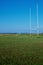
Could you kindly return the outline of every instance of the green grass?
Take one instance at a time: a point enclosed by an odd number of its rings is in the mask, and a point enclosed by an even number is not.
[[[30,38],[30,36],[25,34],[26,35],[14,34],[16,35],[9,34],[11,35],[5,34],[7,35],[3,34],[4,35],[0,34],[0,65],[43,65],[43,36],[41,36],[37,37],[36,35],[32,35]]]

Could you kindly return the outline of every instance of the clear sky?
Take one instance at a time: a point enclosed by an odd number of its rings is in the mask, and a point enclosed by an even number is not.
[[[38,11],[39,24],[40,28],[39,29],[40,32],[43,32],[43,0],[0,0],[0,33],[29,33],[30,31],[30,21],[29,23],[30,19],[29,16],[30,18],[29,14],[30,15],[29,11],[30,7],[32,11],[31,17],[33,18],[31,18],[32,22],[32,27],[31,25],[32,29],[35,28],[36,30],[32,30],[32,33],[37,31],[37,27],[35,26],[37,25],[36,18],[37,18],[36,11],[36,5],[38,2],[38,9],[39,13]]]

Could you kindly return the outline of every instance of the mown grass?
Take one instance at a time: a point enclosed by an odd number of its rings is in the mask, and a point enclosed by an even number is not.
[[[7,34],[5,35],[0,35],[0,65],[43,65],[43,36],[41,36],[37,37],[36,35],[32,35],[30,38],[30,36],[25,34],[25,35],[16,34],[14,35],[10,35],[12,34],[8,35]]]

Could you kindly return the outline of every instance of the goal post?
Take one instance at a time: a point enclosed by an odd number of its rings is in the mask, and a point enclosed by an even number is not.
[[[30,37],[31,35],[31,7],[30,9]]]
[[[36,5],[37,9],[37,36],[39,36],[39,25],[38,14],[38,4]]]

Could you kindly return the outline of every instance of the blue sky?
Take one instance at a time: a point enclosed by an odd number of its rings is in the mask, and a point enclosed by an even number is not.
[[[32,22],[32,27],[31,25],[32,29],[35,28],[36,28],[36,23],[37,25],[36,20],[37,16],[36,15],[36,5],[38,2],[38,9],[39,13],[38,11],[39,24],[40,28],[39,29],[40,32],[43,32],[43,0],[0,0],[0,33],[29,33],[30,31],[30,26],[29,22],[30,24],[29,20],[30,22],[29,14],[30,16],[29,9],[30,7],[32,11],[31,17],[33,18],[31,18]],[[33,32],[36,33],[37,32],[37,28],[36,30],[32,30],[32,34]]]

